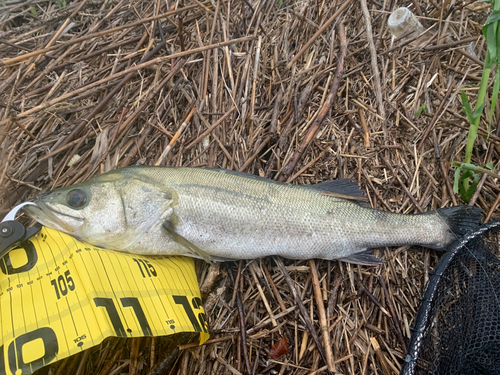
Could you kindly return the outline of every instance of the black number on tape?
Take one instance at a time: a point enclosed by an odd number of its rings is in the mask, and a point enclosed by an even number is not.
[[[201,325],[204,332],[208,332],[208,324],[206,320],[206,315],[202,312],[201,311],[198,315],[198,319]],[[194,297],[192,300],[192,304],[194,307],[194,308],[198,309],[202,308],[202,302],[201,298],[197,297]]]
[[[95,305],[98,307],[104,307],[106,310],[113,326],[118,336],[125,337],[127,336],[124,327],[114,303],[111,298],[94,298]],[[146,317],[138,298],[131,297],[129,298],[120,298],[120,301],[123,307],[132,307],[141,328],[145,336],[153,336],[152,331]]]
[[[51,284],[54,286],[57,298],[58,299],[60,299],[62,294],[62,296],[66,296],[68,292],[68,288],[71,292],[75,289],[75,285],[73,279],[70,275],[70,271],[66,270],[64,274],[64,277],[63,275],[59,275],[57,279],[55,279],[51,280]]]
[[[81,336],[80,336],[75,339],[73,339],[74,343],[78,343],[85,339],[86,339],[86,335],[85,334]]]
[[[132,258],[136,263],[138,266],[140,271],[143,278],[146,278],[145,271],[148,277],[156,277],[157,273],[154,267],[148,260]]]
[[[198,314],[198,320],[192,308],[191,304],[192,303],[195,308],[198,309],[202,306],[200,298],[196,297],[193,298],[191,303],[189,302],[186,296],[180,295],[172,296],[175,303],[181,305],[184,309],[192,325],[196,332],[207,332],[207,326],[204,314],[202,313]]]
[[[138,298],[120,298],[123,307],[132,307],[139,323],[143,332],[144,336],[153,336],[152,331],[147,320],[144,312],[139,302]]]
[[[148,262],[150,261],[145,260],[144,261],[149,269],[152,275],[152,276],[156,277],[157,275],[157,273],[154,267]]]
[[[50,363],[57,355],[59,348],[57,338],[55,333],[50,327],[43,327],[33,331],[23,334],[10,343],[7,350],[7,355],[10,373],[18,375],[29,374]],[[24,358],[27,350],[23,351],[23,346],[27,344],[41,339],[44,347],[43,356],[30,362],[25,363]],[[4,347],[3,344],[0,348],[0,374],[7,374],[5,360]]]
[[[5,275],[10,275],[30,271],[36,264],[38,259],[38,255],[34,245],[31,241],[24,241],[18,249],[23,249],[26,254],[27,262],[23,265],[17,268],[13,267],[10,257],[10,253],[7,253],[0,262],[0,268]]]
[[[202,300],[200,298],[196,297],[195,296],[192,300],[192,306],[193,304],[194,308],[199,309],[201,306],[202,308]]]
[[[105,308],[117,335],[117,336],[122,337],[127,337],[125,330],[113,301],[111,298],[102,298],[98,297],[94,298],[94,302],[97,307],[103,307]]]
[[[206,316],[205,313],[202,312],[198,314],[198,318],[203,328],[204,333],[205,332],[208,332],[208,324],[206,320]]]

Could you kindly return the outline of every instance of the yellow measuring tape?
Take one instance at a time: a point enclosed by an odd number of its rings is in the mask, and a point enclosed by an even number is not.
[[[168,335],[183,332],[199,332],[201,344],[209,338],[206,321],[192,259],[184,257],[145,257],[98,248],[82,243],[63,233],[43,227],[38,235],[24,242],[22,247],[10,251],[0,262],[0,325],[1,329],[0,356],[0,375],[29,374],[46,365],[99,344],[108,336],[131,337]]]

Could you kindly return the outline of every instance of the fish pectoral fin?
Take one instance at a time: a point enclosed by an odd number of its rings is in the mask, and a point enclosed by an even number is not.
[[[372,250],[368,250],[363,252],[354,254],[347,257],[342,258],[338,259],[345,262],[369,266],[377,266],[384,263],[384,260],[378,258],[372,254]]]
[[[333,180],[311,185],[302,185],[313,189],[321,191],[323,195],[352,200],[357,202],[358,204],[362,204],[368,201],[368,199],[364,192],[354,180],[350,179],[342,179],[338,180]]]
[[[171,221],[166,220],[162,225],[169,235],[175,242],[189,250],[193,254],[198,256],[210,264],[214,263],[212,257],[206,252],[176,232],[175,228]]]

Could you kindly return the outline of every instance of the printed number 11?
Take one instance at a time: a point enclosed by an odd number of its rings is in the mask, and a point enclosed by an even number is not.
[[[113,326],[118,336],[123,337],[128,337],[115,305],[111,298],[103,298],[97,297],[93,299],[96,307],[104,307],[106,310]],[[132,307],[141,328],[145,336],[152,336],[152,331],[150,327],[144,312],[139,302],[138,298],[120,298],[121,303],[123,307]]]

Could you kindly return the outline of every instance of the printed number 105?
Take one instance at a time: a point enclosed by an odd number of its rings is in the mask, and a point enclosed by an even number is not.
[[[74,291],[75,289],[75,284],[72,277],[70,275],[70,270],[66,270],[63,275],[59,275],[57,279],[52,279],[50,283],[54,286],[57,299],[60,299],[62,294],[62,296],[66,296],[68,293],[68,291]]]

